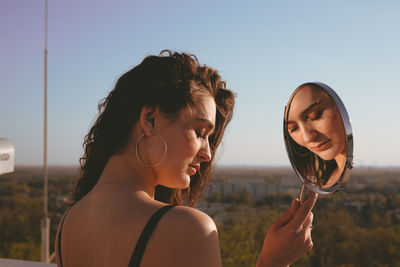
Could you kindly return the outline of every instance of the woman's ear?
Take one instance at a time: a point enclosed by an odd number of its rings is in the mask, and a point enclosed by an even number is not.
[[[139,120],[141,128],[142,128],[144,132],[147,136],[151,136],[153,135],[153,131],[155,127],[157,117],[159,114],[158,107],[143,106],[141,111]]]

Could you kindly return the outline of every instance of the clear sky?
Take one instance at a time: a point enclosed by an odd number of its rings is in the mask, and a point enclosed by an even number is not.
[[[229,87],[237,93],[237,104],[233,120],[228,129],[217,163],[227,165],[289,165],[282,136],[283,109],[291,93],[301,83],[309,81],[322,81],[331,86],[341,97],[351,118],[355,142],[354,157],[355,165],[400,166],[400,107],[400,1],[342,1],[258,1],[116,0],[71,0],[67,1],[49,0],[48,73],[48,164],[66,165],[77,164],[82,152],[83,139],[97,113],[97,102],[107,95],[120,75],[139,63],[146,55],[157,54],[164,49],[190,52],[195,54],[202,63],[218,69]],[[0,0],[0,137],[10,138],[16,149],[16,165],[37,165],[43,162],[44,0]]]

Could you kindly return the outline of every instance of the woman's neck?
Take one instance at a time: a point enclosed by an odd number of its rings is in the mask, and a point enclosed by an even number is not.
[[[335,158],[336,164],[337,162],[338,167],[337,169],[340,174],[343,172],[345,164],[346,164],[346,155],[343,153],[338,154]]]
[[[156,184],[154,174],[150,171],[145,169],[140,166],[135,166],[135,163],[130,161],[129,158],[123,155],[118,155],[118,154],[110,157],[96,185],[96,186],[111,185],[122,185],[132,189],[134,191],[143,191],[152,198],[154,198],[155,188]]]

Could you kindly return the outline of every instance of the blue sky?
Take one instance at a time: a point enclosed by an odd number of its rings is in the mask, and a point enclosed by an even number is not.
[[[75,0],[63,1],[49,0],[48,79],[48,164],[66,165],[77,164],[82,152],[83,139],[97,113],[97,104],[112,88],[117,78],[150,54],[157,54],[164,48],[194,53],[202,63],[218,69],[229,87],[237,93],[237,107],[218,157],[218,164],[231,165],[289,165],[282,136],[283,109],[292,91],[304,81],[321,81],[327,83],[341,96],[351,118],[355,141],[354,154],[355,165],[400,166],[399,110],[400,92],[399,84],[400,62],[400,1],[245,1],[141,1],[117,0],[113,1]],[[16,165],[34,165],[43,163],[43,152],[44,0],[1,0],[0,5],[0,137],[10,138],[16,149]]]

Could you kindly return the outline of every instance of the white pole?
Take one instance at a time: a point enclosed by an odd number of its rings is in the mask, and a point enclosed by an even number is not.
[[[47,47],[48,33],[48,0],[45,0],[45,38],[44,42],[45,47],[44,52],[44,146],[43,153],[44,175],[44,202],[43,217],[41,223],[42,250],[41,261],[47,263],[49,260],[49,231],[50,221],[48,217],[48,179],[47,156],[47,59],[48,51]]]

